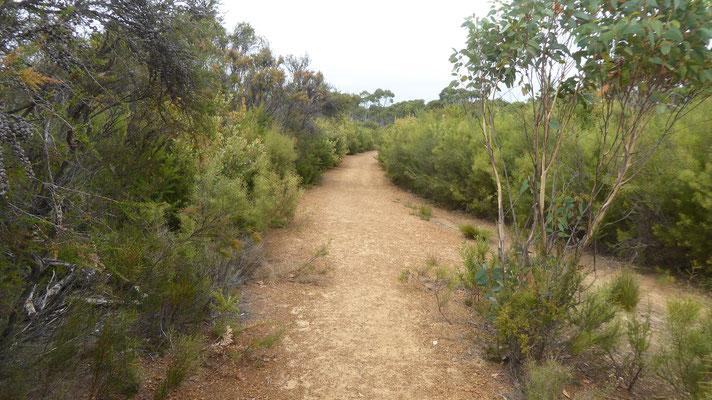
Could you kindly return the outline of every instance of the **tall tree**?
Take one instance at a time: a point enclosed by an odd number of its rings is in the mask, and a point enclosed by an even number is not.
[[[481,99],[473,103],[470,112],[474,128],[481,132],[498,186],[500,257],[504,257],[504,216],[514,213],[511,182],[499,148],[492,101],[501,96],[504,87],[519,86],[531,108],[532,122],[527,128],[527,147],[532,163],[532,173],[520,191],[532,194],[532,207],[525,227],[515,226],[518,247],[526,259],[531,244],[538,243],[539,251],[547,254],[562,242],[578,254],[591,243],[613,201],[624,185],[640,172],[642,166],[665,138],[671,134],[673,125],[701,99],[707,97],[712,79],[712,53],[709,46],[712,33],[712,21],[709,4],[703,1],[679,0],[604,2],[593,0],[541,1],[515,0],[501,3],[486,18],[467,21],[464,25],[469,31],[467,47],[453,56],[454,67],[465,89],[478,91]],[[586,107],[600,118],[596,171],[585,191],[574,192],[571,183],[560,181],[557,171],[560,166],[560,149],[567,140],[574,140],[569,124],[576,107]],[[668,121],[660,132],[648,132],[644,129],[655,115],[670,110]]]

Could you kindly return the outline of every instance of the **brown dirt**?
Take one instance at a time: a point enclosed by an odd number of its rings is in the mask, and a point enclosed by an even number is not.
[[[346,157],[340,166],[326,173],[321,184],[306,191],[294,219],[287,228],[270,232],[268,243],[268,261],[262,270],[263,278],[245,289],[242,305],[252,325],[264,322],[287,327],[281,343],[248,365],[215,367],[183,386],[175,398],[231,399],[235,398],[286,399],[340,398],[402,399],[423,398],[435,399],[494,398],[496,393],[509,391],[506,376],[499,365],[484,361],[472,340],[473,330],[470,315],[460,302],[451,302],[445,311],[454,325],[449,325],[439,313],[432,293],[397,281],[403,270],[425,262],[428,257],[435,256],[444,263],[458,264],[458,250],[463,240],[457,229],[457,223],[463,219],[463,215],[434,209],[430,221],[420,220],[406,204],[423,204],[421,200],[401,190],[388,181],[375,158],[376,151]],[[328,244],[329,256],[312,264],[322,263],[310,277],[303,264],[324,244]]]

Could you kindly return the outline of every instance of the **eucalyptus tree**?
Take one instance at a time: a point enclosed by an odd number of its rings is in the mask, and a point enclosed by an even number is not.
[[[638,0],[620,1],[582,0],[514,0],[497,3],[486,17],[469,19],[462,25],[468,29],[467,47],[450,57],[459,80],[451,85],[479,92],[479,100],[469,103],[468,114],[473,127],[478,131],[489,156],[497,187],[498,209],[499,256],[504,262],[504,220],[509,216],[514,223],[514,242],[526,262],[531,247],[537,243],[538,251],[546,255],[557,249],[572,249],[577,256],[592,242],[614,200],[623,186],[636,176],[653,153],[672,132],[676,122],[708,95],[712,76],[712,52],[709,47],[712,34],[712,13],[708,2],[696,0]],[[514,88],[531,109],[524,124],[531,170],[525,182],[512,182],[502,155],[492,102]],[[576,111],[584,108],[597,122],[595,145],[596,165],[584,191],[562,178],[561,147],[575,138],[571,123]],[[515,216],[515,197],[531,195],[531,210],[526,219]],[[667,116],[663,129],[653,132],[645,128],[655,116],[663,113]]]
[[[617,343],[622,331],[616,321],[615,301],[585,294],[584,273],[577,260],[594,239],[621,188],[642,171],[644,164],[673,131],[674,124],[708,95],[712,78],[712,16],[709,2],[696,0],[510,0],[497,3],[485,18],[468,20],[462,25],[468,29],[467,47],[453,55],[454,74],[460,78],[452,84],[477,93],[474,101],[462,102],[473,129],[477,132],[489,158],[497,193],[498,259],[478,264],[465,260],[474,287],[484,288],[485,305],[479,307],[494,327],[493,351],[516,368],[526,359],[560,358],[595,346],[612,355],[619,351]],[[505,154],[499,129],[496,102],[521,91],[521,103],[512,109],[521,111],[525,162],[516,164]],[[634,357],[620,354],[617,370],[645,370],[644,350],[651,331],[632,314],[626,332],[630,346],[642,351]],[[575,122],[583,112],[594,125],[593,131],[580,136]],[[513,221],[512,252],[505,251],[505,219]],[[587,148],[592,152],[571,163],[562,154],[578,148]],[[525,177],[514,183],[511,168],[520,168],[517,175]],[[638,372],[629,379],[629,391],[639,376]],[[646,129],[654,118],[660,130]],[[584,163],[593,158],[593,166]]]

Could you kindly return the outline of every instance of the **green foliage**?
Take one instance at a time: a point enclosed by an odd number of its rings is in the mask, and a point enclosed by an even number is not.
[[[473,300],[475,310],[483,316],[491,329],[492,340],[488,349],[493,358],[507,361],[516,369],[528,360],[528,368],[540,367],[546,370],[547,365],[540,365],[541,359],[556,360],[585,353],[599,357],[625,385],[629,392],[650,367],[651,322],[649,310],[641,319],[635,309],[639,300],[637,279],[628,271],[618,274],[609,284],[594,290],[584,284],[586,274],[573,257],[531,257],[529,266],[523,259],[507,255],[505,267],[500,266],[498,257],[487,258],[489,244],[481,240],[477,245],[464,245],[461,251],[465,272],[463,279],[465,287],[477,295]],[[550,396],[552,392],[541,386],[545,381],[530,382],[538,396]]]
[[[627,184],[636,177],[669,136],[682,117],[710,93],[712,52],[709,47],[712,31],[709,3],[696,1],[658,2],[625,1],[610,4],[587,0],[557,1],[512,0],[495,4],[487,17],[467,21],[462,25],[469,30],[466,47],[452,56],[455,74],[461,79],[450,86],[474,93],[472,97],[463,99],[473,130],[481,134],[497,188],[498,224],[502,226],[505,215],[517,221],[518,210],[514,203],[524,194],[529,206],[513,239],[526,255],[532,244],[530,232],[537,231],[538,251],[549,252],[562,244],[579,254],[601,235],[601,230]],[[529,168],[520,179],[512,179],[510,173],[521,167],[507,164],[508,148],[501,140],[506,137],[496,116],[503,91],[515,86],[521,89],[524,102],[533,104],[517,116],[525,130],[522,150],[529,156],[524,165]],[[513,197],[512,182],[522,182],[521,192]],[[583,144],[588,152],[570,153]],[[580,126],[591,133],[581,136]],[[654,120],[658,125],[654,130],[649,126]],[[500,258],[504,250],[500,237]],[[591,117],[580,116],[583,111]]]
[[[486,274],[488,267],[486,263],[487,256],[490,252],[490,247],[487,241],[477,240],[475,245],[464,243],[460,249],[460,254],[465,271],[462,277],[462,280],[466,288],[471,291],[476,295],[478,294],[478,288],[485,285],[489,282],[491,277]]]
[[[298,155],[295,150],[295,144],[294,139],[282,134],[278,129],[273,128],[268,131],[264,137],[264,141],[269,160],[272,170],[282,178],[286,175],[294,170],[294,164]]]
[[[647,265],[661,265],[675,273],[696,268],[695,282],[699,282],[712,271],[709,266],[709,247],[702,244],[712,241],[712,224],[707,222],[712,212],[707,212],[707,182],[709,177],[706,156],[712,143],[703,125],[712,109],[712,101],[706,101],[692,109],[677,123],[675,135],[669,137],[641,171],[616,198],[598,237],[599,246],[626,257],[636,256]],[[496,215],[496,203],[494,181],[486,159],[486,153],[473,134],[461,112],[453,108],[435,110],[423,113],[416,119],[400,120],[385,129],[379,151],[379,159],[390,179],[422,196],[447,207],[468,210],[477,216],[493,219]],[[495,117],[499,126],[502,160],[510,176],[510,189],[505,188],[505,197],[510,195],[517,200],[514,205],[520,224],[525,223],[531,201],[527,196],[530,188],[526,183],[532,171],[522,144],[525,139],[525,128],[518,116],[527,110],[522,103],[498,105]],[[595,175],[596,133],[591,127],[593,115],[582,109],[569,124],[577,132],[577,140],[561,148],[562,165],[557,180],[573,181],[574,192],[583,192],[587,180]],[[574,216],[562,224],[563,230],[556,223],[554,230],[577,239],[577,234],[571,235],[576,220]],[[653,132],[663,129],[662,122],[673,114],[665,113],[655,117],[646,129]],[[567,204],[576,207],[577,201],[573,196]],[[508,214],[507,222],[514,222]]]
[[[571,383],[573,379],[571,369],[554,360],[548,360],[541,365],[530,361],[526,366],[526,372],[527,376],[526,387],[527,398],[531,400],[555,400],[559,398],[561,393],[565,386]]]
[[[277,344],[283,337],[286,332],[286,328],[281,328],[276,331],[267,335],[267,336],[253,340],[250,344],[249,347],[250,350],[265,349],[271,348]]]
[[[377,126],[367,123],[362,123],[351,120],[343,119],[339,120],[324,120],[320,121],[320,128],[325,131],[330,133],[331,137],[339,137],[343,140],[347,149],[347,154],[355,154],[367,151],[374,150],[379,137],[379,130]]]
[[[638,279],[634,272],[628,268],[625,268],[615,275],[608,286],[609,295],[612,302],[618,305],[628,312],[633,311],[637,306],[640,300],[640,287]]]
[[[485,293],[481,304],[476,309],[494,326],[494,343],[489,350],[499,359],[504,359],[516,366],[526,359],[541,360],[549,355],[559,353],[563,344],[562,337],[570,331],[571,323],[577,310],[578,296],[582,288],[583,276],[575,259],[546,257],[539,257],[531,259],[532,265],[525,266],[513,259],[504,267],[495,263],[483,266],[474,277]]]
[[[172,344],[171,361],[166,372],[166,376],[161,382],[155,392],[153,398],[156,400],[160,400],[164,399],[184,381],[188,377],[197,373],[198,369],[201,367],[203,355],[202,356],[203,341],[200,336],[194,336],[177,334],[173,334],[171,340]]]
[[[403,284],[408,283],[408,282],[410,279],[411,273],[410,269],[405,268],[407,269],[402,270],[398,278],[399,282]]]
[[[384,167],[389,177],[397,184],[413,191],[419,195],[433,200],[438,204],[453,208],[464,208],[481,217],[494,217],[495,204],[493,198],[494,185],[484,152],[478,144],[477,139],[470,130],[462,112],[453,107],[420,114],[418,118],[409,118],[398,120],[392,125],[386,128],[379,147],[379,160]]]
[[[317,183],[324,171],[337,165],[346,152],[343,146],[343,141],[338,141],[326,135],[323,135],[317,138],[305,140],[299,143],[298,148],[299,156],[296,161],[296,169],[304,184],[308,185]]]
[[[155,1],[137,7],[133,2],[68,2],[58,13],[53,2],[32,1],[4,5],[0,17],[0,178],[0,385],[13,391],[12,398],[75,398],[89,379],[92,395],[107,397],[127,396],[138,390],[137,355],[157,352],[167,345],[164,332],[172,330],[190,335],[219,317],[223,322],[234,317],[238,299],[229,295],[264,259],[262,237],[272,227],[285,225],[291,219],[302,191],[298,185],[313,182],[323,170],[335,166],[347,151],[345,135],[328,132],[316,120],[343,119],[349,97],[332,91],[321,73],[309,69],[308,58],[277,57],[249,25],[241,24],[231,33],[222,27],[215,3]],[[354,135],[369,147],[370,132]],[[181,374],[166,379],[166,393]],[[181,338],[175,351],[187,346]]]
[[[239,309],[238,304],[240,300],[239,294],[235,295],[228,294],[226,297],[221,291],[214,291],[211,296],[213,300],[213,304],[211,304],[211,308],[218,313],[218,318],[221,320],[225,320],[229,318],[234,316],[239,313]]]
[[[628,318],[626,326],[626,335],[630,351],[623,356],[622,360],[619,361],[617,367],[619,376],[622,376],[628,391],[632,391],[634,386],[639,379],[646,373],[649,366],[649,356],[648,352],[651,344],[651,312],[649,308],[643,320],[639,320],[637,315],[633,313],[628,314]]]
[[[670,385],[680,396],[696,399],[702,399],[710,393],[704,383],[710,381],[709,359],[712,354],[712,317],[708,311],[703,309],[702,304],[690,299],[676,299],[668,301],[667,308],[668,313],[665,318],[663,336],[660,341],[660,350],[653,356],[652,364],[656,375]]]
[[[561,386],[547,387],[550,378],[554,383],[555,376],[539,379],[531,374],[532,370],[547,374],[555,372],[548,370],[552,362],[568,356],[576,356],[586,353],[602,357],[616,376],[620,377],[629,392],[649,368],[651,333],[650,311],[640,319],[633,305],[621,319],[621,312],[625,307],[638,302],[638,296],[620,296],[626,290],[637,294],[637,281],[626,273],[620,274],[608,285],[593,291],[584,284],[585,274],[574,258],[535,257],[529,266],[517,259],[508,257],[505,269],[498,265],[498,258],[491,258],[489,263],[484,262],[487,248],[478,250],[476,246],[464,246],[461,252],[466,271],[465,286],[485,294],[475,302],[475,308],[490,324],[493,342],[489,348],[491,355],[499,360],[506,360],[516,368],[527,360],[528,380],[526,388],[540,398],[556,398]],[[542,359],[551,360],[542,365]]]
[[[575,328],[575,332],[570,341],[571,352],[575,355],[594,349],[605,354],[615,351],[620,343],[623,330],[620,322],[616,319],[618,311],[617,307],[612,303],[606,290],[598,290],[587,294],[581,303],[574,311],[571,318],[571,323]]]
[[[432,207],[427,205],[420,205],[414,213],[416,215],[423,220],[428,221],[429,221],[432,215]]]
[[[489,242],[492,235],[491,231],[485,228],[480,227],[476,227],[471,224],[463,224],[459,226],[460,233],[461,232],[465,238],[472,240]]]
[[[137,315],[128,313],[120,313],[111,317],[104,325],[93,348],[89,350],[88,356],[92,361],[93,368],[90,389],[93,396],[99,395],[112,397],[120,395],[130,397],[138,391],[140,384],[140,380],[138,364],[137,343],[131,332],[131,328]]]

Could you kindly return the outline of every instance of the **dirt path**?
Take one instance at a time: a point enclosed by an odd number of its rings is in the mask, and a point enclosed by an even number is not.
[[[463,240],[457,228],[460,223],[467,222],[494,230],[493,224],[472,218],[466,214],[433,208],[432,219],[426,221],[413,214],[412,208],[425,202],[390,183],[375,158],[376,151],[347,157],[340,166],[326,173],[321,184],[306,191],[293,220],[287,228],[271,231],[267,244],[267,260],[254,281],[244,288],[241,307],[247,331],[232,348],[244,349],[252,338],[260,338],[274,331],[284,331],[280,343],[266,350],[239,352],[246,362],[229,355],[227,350],[212,355],[203,371],[183,384],[172,399],[494,399],[511,391],[507,375],[500,365],[485,361],[469,309],[462,303],[462,295],[443,309],[451,324],[439,313],[433,293],[413,284],[402,284],[398,279],[404,269],[422,265],[433,256],[446,265],[460,265],[459,249]],[[707,297],[683,284],[661,284],[654,274],[641,275],[642,300],[651,305],[653,326],[657,331],[662,325],[666,300],[672,297],[691,296],[707,301]],[[624,265],[602,256],[598,263],[597,281],[604,282]],[[147,388],[155,387],[165,374],[166,359],[161,357],[150,368]],[[326,245],[328,256],[317,258],[313,256]],[[582,263],[592,265],[591,256],[585,256]],[[151,398],[149,391],[138,399]]]
[[[435,256],[444,263],[459,263],[458,249],[463,241],[456,227],[463,215],[435,209],[429,222],[412,215],[406,204],[420,204],[424,202],[390,184],[375,158],[375,151],[346,158],[340,166],[326,173],[320,185],[306,191],[293,222],[286,228],[270,233],[263,283],[259,281],[246,289],[243,304],[252,324],[261,322],[288,327],[280,345],[260,357],[257,365],[235,370],[227,367],[187,384],[178,397],[216,399],[238,398],[417,399],[493,398],[495,393],[506,390],[506,378],[498,365],[485,362],[472,342],[472,325],[467,321],[470,315],[458,301],[450,304],[446,311],[452,326],[438,313],[432,292],[398,282],[402,270],[425,262],[428,257]],[[318,248],[328,243],[329,256],[314,263],[319,269],[327,266],[331,269],[326,278],[302,272],[289,274],[304,264]],[[307,283],[287,282],[290,277]]]

